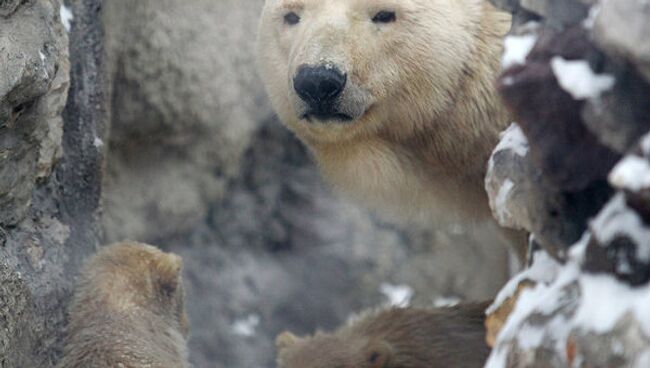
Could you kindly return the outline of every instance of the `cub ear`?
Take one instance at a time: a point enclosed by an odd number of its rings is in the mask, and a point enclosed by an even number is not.
[[[181,283],[182,266],[183,262],[181,257],[172,253],[162,253],[155,260],[155,267],[157,274],[158,285],[163,293],[170,296],[175,294]]]
[[[277,348],[279,352],[280,351],[284,349],[289,348],[296,345],[301,339],[290,332],[288,331],[284,331],[276,337],[275,343]]]
[[[367,367],[372,368],[388,368],[390,364],[393,357],[393,349],[387,342],[383,341],[376,341],[370,343],[367,348],[365,352]]]

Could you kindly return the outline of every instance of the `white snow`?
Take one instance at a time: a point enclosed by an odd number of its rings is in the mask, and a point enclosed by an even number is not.
[[[609,331],[628,313],[633,316],[646,336],[650,336],[650,316],[648,312],[650,304],[650,285],[633,288],[615,279],[609,275],[591,275],[585,274],[580,276],[581,298],[580,305],[574,318],[573,323],[583,329],[597,333],[605,333]]]
[[[613,276],[604,274],[598,275],[581,273],[580,266],[585,248],[590,238],[588,232],[573,246],[566,264],[561,266],[556,263],[553,267],[554,281],[547,284],[541,282],[532,288],[523,290],[514,309],[497,337],[497,343],[487,363],[485,368],[504,368],[506,361],[508,344],[499,343],[514,341],[524,351],[536,348],[543,342],[550,342],[556,350],[557,356],[564,357],[566,353],[566,345],[569,334],[573,331],[591,332],[601,334],[609,332],[626,316],[633,317],[645,335],[650,337],[650,314],[647,309],[650,304],[650,285],[635,288],[616,280]],[[650,353],[639,355],[635,363],[636,367],[650,367]],[[578,295],[575,313],[570,313],[571,307],[564,313],[556,312]],[[554,316],[542,325],[536,325],[531,315]],[[540,261],[544,264],[549,264],[547,255],[534,260],[533,267]],[[613,343],[611,347],[613,353],[620,352],[622,347]],[[572,292],[568,285],[575,285],[578,289],[577,293]],[[540,267],[534,272],[538,277],[545,267]]]
[[[246,317],[241,319],[236,320],[231,327],[233,333],[240,336],[249,337],[254,336],[261,320],[260,316],[256,314],[251,314]]]
[[[520,282],[527,280],[542,284],[552,282],[555,278],[560,268],[560,264],[556,260],[551,257],[544,251],[537,251],[533,257],[533,262],[531,266],[514,277],[502,288],[495,299],[494,303],[488,308],[486,313],[490,314],[496,310],[507,299],[514,295]]]
[[[513,35],[506,36],[504,40],[504,52],[502,58],[502,68],[505,69],[514,65],[521,65],[525,63],[525,59],[536,43],[538,37],[534,34],[519,35],[521,36]]]
[[[433,303],[434,307],[449,307],[457,305],[462,301],[460,297],[454,296],[448,296],[444,297],[438,297],[433,300]]]
[[[514,187],[514,183],[510,179],[506,179],[501,186],[497,195],[495,199],[495,209],[494,214],[497,218],[497,220],[500,224],[504,224],[508,223],[508,220],[512,215],[509,210],[507,203],[509,198],[510,193]]]
[[[593,29],[593,27],[597,18],[600,13],[601,9],[600,4],[594,4],[589,10],[589,12],[587,18],[582,22],[582,26],[586,29],[589,30]]]
[[[414,293],[413,289],[407,285],[394,285],[387,283],[382,283],[380,286],[380,292],[386,296],[389,301],[389,305],[399,307],[406,307],[409,305]]]
[[[41,62],[43,62],[44,63],[46,59],[46,58],[42,51],[39,51],[39,56],[41,60]]]
[[[636,244],[637,248],[636,258],[643,261],[650,261],[650,230],[636,212],[632,210],[627,206],[623,193],[618,193],[608,202],[595,219],[591,221],[590,226],[594,236],[602,244],[606,244],[615,239],[615,237],[624,235]]]
[[[650,188],[650,163],[648,160],[638,156],[630,155],[622,159],[612,170],[609,175],[609,182],[615,187],[619,189],[626,189],[634,192]]]
[[[103,146],[104,143],[103,142],[99,137],[95,137],[93,143],[96,148],[99,149]]]
[[[612,88],[615,83],[615,79],[612,75],[604,74],[595,74],[587,62],[588,61],[582,60],[569,61],[555,55],[551,60],[551,67],[561,87],[570,94],[575,100],[581,100],[591,98],[598,98],[604,92]]]
[[[493,152],[496,152],[508,149],[513,151],[517,155],[523,157],[528,153],[529,148],[529,144],[526,137],[521,129],[517,123],[512,122],[507,129],[500,133],[500,140]]]
[[[60,8],[60,15],[61,21],[65,29],[65,30],[69,32],[71,28],[71,23],[74,18],[73,13],[66,6],[62,4]]]

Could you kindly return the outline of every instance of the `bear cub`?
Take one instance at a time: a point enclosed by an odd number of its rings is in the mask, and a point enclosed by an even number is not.
[[[317,332],[314,336],[304,337],[297,337],[289,332],[282,333],[276,339],[278,368],[472,368],[483,367],[490,351],[485,341],[485,310],[491,303],[486,302],[450,307],[425,309],[421,308],[394,308],[368,312],[332,333]]]
[[[81,273],[69,311],[70,320],[64,356],[58,367],[63,368],[106,368],[110,367],[137,368],[184,368],[189,366],[187,362],[186,341],[188,333],[188,323],[184,306],[184,294],[181,277],[182,261],[178,255],[163,252],[155,247],[136,242],[123,242],[103,248],[86,263]]]

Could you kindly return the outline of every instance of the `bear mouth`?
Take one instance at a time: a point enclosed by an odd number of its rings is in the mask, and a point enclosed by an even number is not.
[[[355,119],[351,116],[345,113],[330,111],[317,111],[311,110],[302,115],[302,119],[306,120],[311,123],[316,121],[321,122],[347,123]]]

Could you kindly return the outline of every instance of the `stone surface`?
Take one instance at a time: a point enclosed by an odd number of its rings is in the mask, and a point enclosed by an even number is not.
[[[499,89],[526,137],[530,155],[519,156],[495,149],[491,161],[494,166],[486,181],[488,193],[496,199],[499,193],[495,188],[512,183],[509,195],[492,209],[495,214],[516,214],[502,223],[515,228],[529,226],[533,238],[546,253],[563,263],[545,274],[549,278],[521,290],[522,281],[537,268],[536,263],[512,279],[502,290],[490,310],[490,337],[494,342],[494,349],[486,367],[624,367],[637,368],[650,366],[650,321],[647,317],[650,299],[650,138],[642,136],[648,132],[649,84],[643,76],[643,51],[648,43],[635,37],[650,21],[642,1],[521,1],[520,6],[539,14],[542,33],[524,64],[506,69],[499,79]],[[582,78],[567,82],[576,72],[561,72],[557,67],[559,57],[563,63],[587,66]],[[579,84],[596,86],[598,80],[614,81],[601,90],[592,89],[580,96],[575,93]],[[528,158],[528,169],[522,168],[522,157]],[[514,33],[524,27],[517,23]],[[522,13],[516,5],[513,11]]]
[[[13,197],[13,205],[2,204],[2,210],[9,214],[13,226],[7,226],[4,217],[0,229],[0,364],[1,368],[52,367],[59,358],[66,318],[65,310],[79,264],[98,247],[99,231],[97,216],[101,175],[101,154],[92,143],[97,137],[98,127],[105,124],[106,110],[101,72],[102,44],[101,28],[98,20],[99,0],[79,0],[72,5],[75,19],[70,36],[71,71],[68,75],[66,35],[59,19],[60,1],[1,2],[0,9],[13,4],[18,5],[12,12],[0,12],[0,40],[9,33],[11,40],[8,55],[3,52],[0,58],[10,58],[24,52],[23,63],[2,64],[5,72],[0,76],[0,86],[11,86],[11,91],[23,91],[17,94],[9,92],[9,96],[21,97],[15,100],[0,92],[3,107],[16,108],[15,102],[25,103],[22,114],[13,114],[9,121],[3,120],[0,134],[4,143],[13,134],[11,161],[0,163],[0,170],[13,169],[23,176],[11,183],[13,189],[25,192],[26,201],[18,205],[18,197]],[[59,113],[64,107],[62,137]],[[69,77],[70,83],[69,99],[66,98]],[[33,87],[45,88],[36,93]],[[38,53],[39,49],[44,55],[43,61]],[[43,62],[47,69],[38,69]],[[3,170],[1,181],[7,179]],[[44,34],[55,38],[43,39]],[[16,75],[21,78],[8,80]]]
[[[60,117],[67,96],[69,67],[67,45],[68,39],[59,18],[59,0],[45,0],[26,3],[19,1],[2,2],[0,12],[2,19],[0,23],[0,63],[3,67],[3,74],[0,78],[0,225],[16,225],[26,214],[37,177],[42,177],[49,174],[55,161],[59,158],[63,123]]]
[[[622,57],[632,62],[645,77],[646,81],[650,81],[650,45],[647,41],[647,36],[650,32],[650,4],[643,0],[601,0],[594,26],[594,36],[597,43],[606,51],[615,56]]]
[[[259,122],[271,113],[256,73],[254,43],[258,17],[263,0],[196,1],[165,1],[151,0],[137,1],[117,0],[106,3],[104,17],[107,35],[108,68],[113,82],[112,105],[112,119],[104,194],[105,210],[103,221],[108,241],[124,238],[136,238],[151,241],[184,232],[206,216],[209,203],[223,198],[228,180],[237,175],[243,153],[247,149],[253,130]]]

